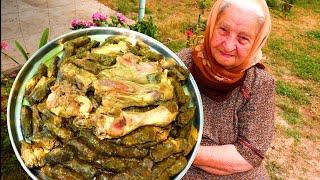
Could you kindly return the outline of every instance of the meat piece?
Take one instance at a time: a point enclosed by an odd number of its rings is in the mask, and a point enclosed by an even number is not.
[[[68,64],[65,64],[60,67],[60,71],[58,73],[58,78],[64,80],[66,80],[73,83],[77,85],[78,89],[82,90],[84,93],[89,88],[91,83],[96,79],[95,75],[81,68],[79,68],[75,65],[71,63],[66,63]]]
[[[168,79],[165,71],[161,76],[160,83],[156,84],[140,84],[130,81],[120,80],[100,79],[94,82],[95,93],[102,97],[102,106],[100,112],[106,113],[110,113],[114,114],[118,113],[121,109],[132,106],[142,106],[142,107],[154,104],[159,101],[166,101],[172,99],[174,94],[173,87],[170,80]]]
[[[84,95],[86,94],[83,93],[74,86],[73,86],[69,83],[66,81],[62,81],[51,88],[52,93],[50,94],[49,95],[46,101],[46,107],[53,113],[59,116],[68,118],[71,117],[76,116],[83,117],[88,116],[91,111],[93,107],[93,106],[89,98]]]
[[[116,54],[121,53],[129,51],[128,50],[127,42],[123,41],[118,42],[120,43],[114,44],[108,44],[95,48],[94,47],[91,51],[94,53],[99,54],[103,54],[107,55],[112,54]]]
[[[101,114],[92,114],[89,118],[85,119],[81,119],[79,118],[74,120],[74,124],[79,127],[91,128],[95,126],[95,135],[100,139],[121,137],[142,126],[150,125],[161,126],[166,126],[172,122],[175,119],[178,112],[177,107],[174,109],[161,105],[156,108],[146,112],[126,112],[122,111],[119,116],[113,116]]]
[[[46,155],[48,152],[49,151],[35,145],[26,143],[25,141],[21,141],[21,156],[24,161],[25,165],[30,168],[36,167],[40,167],[44,165],[45,163],[44,159]]]
[[[122,56],[119,56],[116,60],[116,64],[107,69],[101,71],[100,75],[103,75],[105,79],[116,80],[123,80],[132,81],[137,83],[144,84],[150,83],[149,80],[149,76],[155,74],[159,74],[162,70],[158,62],[139,62],[141,61],[140,57],[136,56],[131,53],[127,53]]]

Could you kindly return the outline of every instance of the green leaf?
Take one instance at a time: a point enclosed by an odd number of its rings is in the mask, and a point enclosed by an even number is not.
[[[26,60],[28,60],[28,56],[26,52],[19,42],[17,41],[15,41],[16,48],[18,49],[18,50],[22,55],[25,59]]]
[[[49,28],[48,28],[44,29],[44,31],[42,33],[42,34],[39,44],[39,49],[47,43],[49,34]]]

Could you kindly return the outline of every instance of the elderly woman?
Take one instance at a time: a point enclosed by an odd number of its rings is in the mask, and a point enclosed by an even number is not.
[[[271,26],[270,16],[266,2],[262,0],[217,0],[210,13],[203,43],[191,49],[185,49],[177,54],[185,61],[196,81],[201,93],[204,106],[204,132],[200,148],[191,168],[183,178],[188,179],[269,179],[268,175],[262,161],[271,142],[274,132],[274,97],[275,87],[273,78],[264,70],[264,66],[259,63],[262,58],[261,49],[265,43],[270,32]]]

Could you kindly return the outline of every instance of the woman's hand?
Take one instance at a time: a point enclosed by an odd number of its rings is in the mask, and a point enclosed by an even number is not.
[[[198,153],[193,163],[193,165],[204,170],[205,171],[212,174],[221,175],[227,175],[250,170],[254,167],[246,161],[238,152],[234,145],[230,144],[229,145],[211,146],[200,146]]]

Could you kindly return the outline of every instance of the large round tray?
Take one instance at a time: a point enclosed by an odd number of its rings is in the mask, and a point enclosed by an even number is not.
[[[186,68],[186,67],[180,58],[168,48],[158,41],[141,33],[122,28],[104,27],[96,27],[94,28],[89,28],[70,32],[60,36],[51,41],[34,53],[24,65],[18,74],[13,84],[8,101],[7,112],[7,122],[9,135],[12,146],[16,156],[23,168],[32,179],[38,179],[37,176],[40,173],[36,170],[29,170],[24,163],[20,155],[20,147],[19,143],[23,138],[20,122],[20,113],[23,103],[23,99],[25,91],[25,86],[28,81],[36,72],[39,65],[54,56],[62,53],[63,48],[59,41],[66,39],[70,39],[81,36],[87,35],[93,39],[102,40],[112,35],[124,35],[133,38],[138,38],[142,40],[154,50],[160,53],[166,57],[170,57],[176,60],[178,64]],[[193,103],[196,108],[194,123],[199,132],[196,145],[188,157],[188,164],[181,172],[174,177],[174,179],[181,179],[190,167],[195,157],[199,147],[203,131],[203,124],[204,122],[202,102],[198,88],[192,75],[190,74],[187,84],[188,89],[192,98]]]

